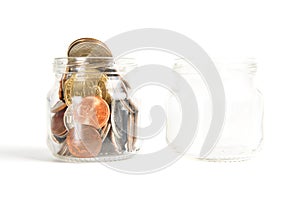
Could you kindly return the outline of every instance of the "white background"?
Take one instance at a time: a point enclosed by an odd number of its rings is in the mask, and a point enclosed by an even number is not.
[[[232,199],[299,199],[299,149],[300,135],[299,130],[300,97],[299,92],[300,54],[300,34],[299,23],[300,15],[298,1],[229,0],[191,1],[170,1],[164,0],[140,1],[87,1],[13,1],[0,2],[0,34],[1,76],[0,80],[1,94],[0,104],[1,118],[0,145],[0,199],[108,199]],[[52,61],[54,57],[65,56],[68,44],[79,37],[93,37],[105,40],[117,34],[134,29],[148,27],[169,29],[182,33],[199,43],[210,54],[226,55],[229,51],[233,54],[253,55],[260,59],[259,72],[260,82],[265,101],[265,139],[263,150],[253,159],[247,162],[225,163],[211,163],[184,158],[167,169],[153,174],[143,175],[131,175],[119,173],[109,169],[98,163],[78,164],[55,162],[46,146],[46,94],[53,82]]]

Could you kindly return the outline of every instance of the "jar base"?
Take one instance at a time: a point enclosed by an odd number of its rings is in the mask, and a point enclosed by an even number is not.
[[[127,152],[122,154],[116,155],[102,155],[97,157],[87,158],[78,158],[70,156],[62,156],[54,153],[53,156],[57,159],[61,161],[70,162],[107,162],[118,161],[128,159],[135,155],[135,153],[134,152],[130,153]]]
[[[260,148],[261,147],[252,149],[248,147],[242,146],[229,147],[225,146],[221,146],[219,147],[215,147],[211,153],[206,157],[199,157],[199,155],[198,155],[187,153],[190,156],[197,159],[212,162],[234,162],[245,161],[249,160],[255,156],[256,154],[260,149]]]

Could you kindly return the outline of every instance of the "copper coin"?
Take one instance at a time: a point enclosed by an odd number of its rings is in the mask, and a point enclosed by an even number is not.
[[[56,153],[59,155],[63,156],[67,156],[69,152],[68,147],[66,143],[63,143],[61,149]]]
[[[51,106],[51,111],[52,113],[56,113],[66,108],[67,106],[63,101],[59,100],[52,108]]]
[[[77,124],[74,128],[70,130],[66,140],[67,145],[70,152],[73,156],[80,158],[87,158],[96,157],[99,153],[101,151],[102,143],[101,137],[98,131],[98,130],[91,126]]]
[[[64,124],[64,114],[66,110],[66,108],[62,110],[54,114],[54,115],[51,120],[51,130],[53,134],[57,136],[61,136],[66,135],[64,134],[68,131],[67,130]]]
[[[83,124],[92,126],[96,128],[97,129],[104,127],[107,123],[109,119],[110,115],[110,110],[108,105],[106,101],[100,97],[96,96],[89,96],[83,98],[80,103],[76,104],[73,105],[74,111],[73,109],[75,123]]]
[[[64,96],[63,91],[63,76],[62,78],[59,83],[60,83],[59,88],[59,90],[58,95],[60,100],[63,101]]]

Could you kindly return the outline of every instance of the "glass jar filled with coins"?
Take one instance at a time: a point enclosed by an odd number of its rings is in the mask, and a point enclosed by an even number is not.
[[[138,110],[136,105],[128,96],[129,85],[122,77],[121,73],[117,70],[114,63],[114,59],[111,52],[105,44],[98,40],[90,38],[83,38],[73,42],[69,47],[68,52],[68,57],[62,58],[56,58],[54,61],[54,70],[56,78],[54,86],[48,94],[49,112],[48,145],[54,156],[62,160],[75,161],[109,161],[123,159],[127,158],[135,153],[138,149],[136,145],[137,135],[137,122]]]

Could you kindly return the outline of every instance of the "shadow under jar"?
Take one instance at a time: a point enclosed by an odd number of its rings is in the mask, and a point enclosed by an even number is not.
[[[125,159],[134,154],[138,149],[136,146],[137,134],[137,121],[138,111],[136,106],[132,100],[128,96],[129,85],[115,68],[114,61],[111,57],[70,57],[66,58],[56,58],[54,61],[55,83],[48,95],[49,115],[48,137],[47,142],[52,154],[59,159],[69,161],[109,161]]]

